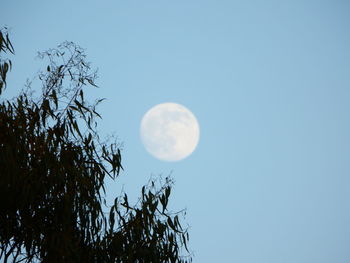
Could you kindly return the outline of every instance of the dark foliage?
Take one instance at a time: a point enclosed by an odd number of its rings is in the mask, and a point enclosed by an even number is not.
[[[1,57],[1,53],[10,53],[14,54],[14,49],[10,40],[7,32],[7,28],[2,29],[4,30],[0,30],[0,96],[2,92],[2,91],[6,84],[6,78],[7,72],[11,69],[12,65],[11,60],[4,59]]]
[[[27,92],[23,92],[14,101],[3,100],[0,105],[0,262],[191,262],[191,257],[184,257],[180,254],[187,251],[188,232],[180,226],[178,213],[171,214],[167,209],[172,183],[168,180],[160,188],[155,187],[154,182],[142,188],[140,200],[137,205],[129,205],[127,195],[117,198],[107,214],[103,210],[105,199],[104,178],[108,176],[115,179],[122,168],[120,151],[115,143],[102,143],[96,131],[96,119],[101,117],[95,108],[101,99],[90,105],[85,99],[83,90],[88,86],[95,87],[96,72],[92,71],[85,59],[84,51],[72,42],[66,42],[57,48],[40,54],[41,58],[48,59],[49,65],[39,76],[42,86],[42,96],[36,100]],[[11,65],[11,61],[1,58],[1,67],[0,94],[6,84],[6,75]],[[6,32],[0,34],[1,51],[0,56],[14,51]]]

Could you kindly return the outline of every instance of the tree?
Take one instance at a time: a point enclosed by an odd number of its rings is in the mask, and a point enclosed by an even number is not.
[[[14,100],[2,100],[0,104],[0,261],[5,262],[178,262],[191,262],[190,256],[182,256],[183,252],[187,251],[188,233],[180,224],[179,213],[168,212],[167,206],[172,186],[172,181],[168,178],[163,185],[157,188],[154,182],[142,187],[140,201],[135,205],[129,204],[127,195],[116,198],[108,213],[104,213],[103,208],[106,204],[104,182],[106,176],[116,179],[122,169],[121,154],[116,143],[102,142],[97,133],[97,119],[101,117],[95,108],[103,100],[98,100],[91,105],[84,97],[84,90],[88,87],[95,87],[96,72],[92,70],[86,59],[83,49],[71,42],[66,42],[55,48],[39,54],[44,59],[48,59],[48,67],[39,76],[42,86],[42,95],[37,99],[27,91],[23,92]],[[11,66],[11,61],[1,58],[0,96],[6,85],[6,75]],[[13,48],[7,34],[4,30],[0,36],[0,56],[7,52],[14,53]]]

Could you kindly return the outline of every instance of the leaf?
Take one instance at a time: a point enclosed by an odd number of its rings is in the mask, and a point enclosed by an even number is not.
[[[86,144],[89,144],[91,142],[92,136],[90,132],[86,140]]]
[[[7,45],[9,51],[13,54],[14,54],[14,49],[10,40],[8,36],[8,34],[6,34],[6,42],[5,42]]]
[[[57,94],[54,88],[51,95],[54,101],[56,108],[57,110],[58,104]]]
[[[4,66],[4,73],[6,74],[8,72],[9,66],[5,61]]]
[[[78,100],[74,100],[74,103],[80,108],[86,109],[85,110],[90,112],[90,110],[79,102]]]
[[[71,105],[68,107],[76,111],[78,111],[80,110],[76,107]]]
[[[72,123],[73,127],[78,134],[80,138],[82,138],[82,134],[81,134],[80,130],[76,121],[75,121]]]
[[[167,222],[168,224],[171,228],[172,229],[175,231],[177,231],[177,230],[174,225],[170,217],[168,217]]]
[[[171,189],[168,185],[168,187],[166,187],[165,192],[167,200],[170,195]]]

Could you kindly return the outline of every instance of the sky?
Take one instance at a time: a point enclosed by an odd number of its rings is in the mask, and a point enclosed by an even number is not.
[[[65,40],[72,41],[86,49],[87,60],[99,69],[97,84],[101,87],[90,92],[91,98],[107,98],[99,109],[103,119],[98,126],[102,135],[115,133],[123,145],[122,158],[124,170],[115,182],[107,181],[108,201],[120,194],[121,186],[135,201],[143,184],[147,183],[151,175],[171,175],[175,181],[169,206],[175,211],[186,207],[187,213],[184,224],[189,226],[190,248],[194,254],[193,263],[222,262],[257,263],[350,263],[350,32],[350,2],[345,0],[236,1],[232,0],[146,0],[24,1],[14,0],[1,2],[0,25],[8,25],[16,54],[12,59],[13,69],[8,78],[8,87],[4,94],[5,98],[12,98],[22,89],[27,78],[31,79],[39,71],[40,63],[36,57],[37,52],[53,48]],[[192,111],[200,125],[201,137],[197,148],[191,156],[179,162],[163,162],[153,157],[144,149],[139,134],[141,118],[152,106],[165,102],[180,103]]]

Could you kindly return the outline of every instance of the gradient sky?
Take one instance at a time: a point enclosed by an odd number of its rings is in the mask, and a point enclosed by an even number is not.
[[[73,41],[84,48],[92,65],[99,68],[98,88],[90,96],[108,98],[99,109],[104,118],[100,123],[101,134],[115,133],[124,145],[122,155],[125,170],[115,183],[108,182],[108,200],[120,193],[121,185],[135,201],[143,184],[154,174],[172,175],[176,182],[170,203],[174,210],[187,208],[186,222],[190,228],[190,246],[194,253],[194,263],[228,262],[249,263],[350,263],[350,0],[237,1],[229,0],[170,0],[30,1],[11,0],[1,2],[0,25],[9,25],[16,54],[12,60],[14,67],[8,78],[9,86],[3,95],[9,98],[16,95],[27,79],[33,77],[39,69],[40,61],[35,59],[36,53],[56,46],[65,40]],[[162,162],[153,157],[144,149],[139,136],[139,126],[143,114],[154,105],[170,101],[185,105],[196,115],[201,127],[201,138],[197,149],[189,158],[176,163]]]

